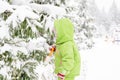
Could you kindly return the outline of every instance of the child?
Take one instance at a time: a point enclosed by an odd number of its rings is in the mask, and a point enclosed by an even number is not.
[[[62,18],[58,20],[55,20],[54,24],[56,39],[56,45],[55,60],[55,73],[57,74],[58,78],[58,80],[75,80],[75,77],[80,74],[80,56],[78,50],[76,46],[73,38],[74,36],[74,30],[72,22],[67,18]]]

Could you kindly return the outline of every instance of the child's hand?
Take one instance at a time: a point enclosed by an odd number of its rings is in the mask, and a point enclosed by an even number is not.
[[[65,80],[65,75],[61,73],[58,73],[57,75],[61,80]]]
[[[48,55],[48,56],[52,56],[55,51],[56,51],[56,47],[55,46],[51,46],[53,47],[49,48],[50,52]]]
[[[51,52],[53,48],[53,51],[56,51],[56,46],[54,45],[50,47],[49,49]]]
[[[54,51],[55,53],[56,47],[55,46],[51,46],[49,49],[49,54],[45,57],[44,62],[45,66],[46,65],[50,62],[51,58],[51,57],[53,54]]]

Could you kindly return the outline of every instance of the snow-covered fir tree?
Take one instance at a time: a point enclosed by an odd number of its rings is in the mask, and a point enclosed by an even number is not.
[[[98,16],[99,18],[100,9],[99,11],[97,4],[96,6],[95,0],[88,0],[88,11],[91,16],[94,17],[95,21],[97,21]]]
[[[120,16],[118,8],[115,2],[115,0],[113,0],[113,2],[109,11],[109,15],[111,22],[118,24],[120,23],[119,18],[119,14]]]
[[[76,40],[78,44],[80,44],[79,48],[81,49],[85,49],[90,48],[93,46],[94,42],[92,40],[94,34],[92,33],[95,33],[95,26],[93,21],[93,17],[89,14],[88,9],[88,4],[87,0],[81,0],[80,2],[79,0],[77,7],[76,5],[77,9],[76,7],[77,12],[76,10],[76,16],[75,17],[77,18],[73,18],[73,21],[75,25],[75,36],[77,36],[77,39]]]
[[[52,44],[53,44],[53,37],[51,33],[53,25],[53,20],[52,16],[54,16],[54,13],[51,13],[54,11],[50,11],[54,8],[54,10],[59,10],[59,8],[54,6],[48,5],[41,5],[29,3],[25,4],[21,1],[22,2],[18,1],[20,3],[11,2],[10,1],[11,5],[6,1],[0,1],[0,6],[2,6],[0,10],[0,52],[0,76],[1,80],[42,80],[40,79],[44,76],[40,76],[42,75],[40,68],[42,67],[42,63],[45,57],[48,53],[49,45]],[[36,70],[37,65],[39,69],[40,70]],[[11,4],[14,3],[14,5]],[[52,78],[53,77],[49,78],[52,79]],[[37,11],[36,9],[37,7]]]
[[[118,6],[116,4],[115,0],[113,0],[113,2],[109,10],[109,18],[111,22],[110,21],[110,26],[109,33],[110,37],[115,41],[115,40],[119,40],[120,38],[119,31],[120,33],[120,19],[119,15],[120,17],[120,12]]]

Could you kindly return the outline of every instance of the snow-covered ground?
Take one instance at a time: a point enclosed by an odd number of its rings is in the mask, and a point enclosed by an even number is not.
[[[103,38],[99,38],[101,39],[96,39],[96,43],[94,47],[90,50],[88,50],[80,51],[81,54],[82,64],[81,76],[77,77],[76,80],[120,80],[120,45],[112,43],[111,41],[105,41],[105,39]]]

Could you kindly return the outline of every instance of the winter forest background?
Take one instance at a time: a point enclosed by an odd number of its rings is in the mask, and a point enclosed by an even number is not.
[[[113,43],[120,40],[120,9],[117,8],[115,1],[113,1],[113,2],[110,9],[109,8],[109,12],[105,12],[105,10],[99,10],[95,2],[95,0],[0,0],[0,80],[56,80],[56,75],[53,73],[54,69],[54,56],[51,57],[48,61],[44,61],[45,57],[49,54],[49,47],[53,44],[55,43],[53,31],[54,20],[63,17],[67,17],[71,19],[74,25],[75,31],[75,40],[78,45],[80,51],[84,51],[90,49],[92,49],[96,43],[96,39],[103,38],[107,41],[111,41]],[[86,67],[85,61],[83,61],[82,65],[83,63],[81,74],[81,80],[85,80],[86,72],[85,73]]]

